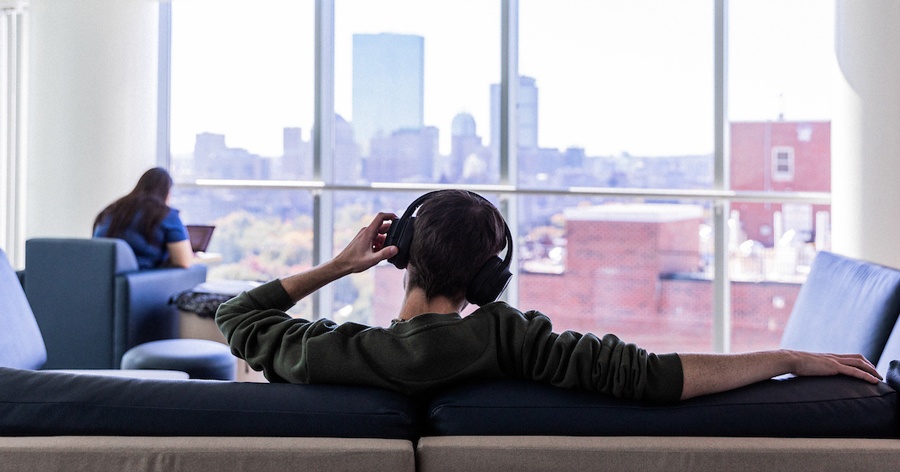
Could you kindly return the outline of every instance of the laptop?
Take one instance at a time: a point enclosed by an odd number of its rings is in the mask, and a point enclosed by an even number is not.
[[[192,251],[195,253],[206,251],[210,241],[215,226],[207,225],[186,225],[191,243]]]

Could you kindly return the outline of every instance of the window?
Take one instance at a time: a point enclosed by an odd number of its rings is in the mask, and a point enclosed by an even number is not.
[[[834,3],[811,0],[730,0],[728,56],[731,188],[737,191],[760,191],[792,197],[792,192],[825,195],[830,191],[831,160],[830,91],[831,78],[837,70],[834,48]],[[809,200],[754,202],[736,201],[731,204],[733,235],[730,252],[732,327],[732,348],[737,351],[777,347],[799,288],[817,251],[830,248],[830,207],[827,197]]]
[[[773,180],[779,182],[792,181],[794,178],[794,152],[793,148],[787,147],[777,147],[772,149],[772,176]]]
[[[198,179],[289,180],[308,180],[312,178],[310,134],[313,124],[314,91],[313,86],[313,12],[311,3],[279,0],[261,0],[250,3],[240,0],[199,0],[191,2],[174,2],[161,8],[172,8],[172,20],[170,158],[172,174],[176,181],[193,182]]]
[[[519,1],[519,69],[522,76],[519,87],[519,134],[518,138],[519,185],[532,188],[613,187],[688,189],[711,188],[713,184],[713,42],[713,22],[697,20],[713,18],[713,3],[705,0],[670,2],[659,0],[636,2],[604,1],[560,1],[523,0]]]
[[[335,95],[336,129],[346,130],[336,135],[335,182],[367,184],[371,182],[469,184],[497,183],[499,177],[498,166],[488,147],[491,130],[489,92],[491,84],[499,81],[499,57],[500,8],[497,2],[474,0],[450,2],[335,0]]]
[[[822,49],[830,48],[828,3],[811,1],[606,1],[468,0],[462,2],[329,0],[317,2],[253,1],[253,19],[244,14],[249,1],[198,0],[162,6],[172,9],[172,169],[178,181],[174,202],[188,222],[217,224],[212,250],[226,255],[209,277],[268,279],[309,267],[337,253],[378,210],[402,212],[416,196],[435,188],[462,187],[482,193],[504,211],[516,243],[515,276],[506,296],[515,306],[546,311],[557,329],[616,333],[651,350],[743,350],[775,347],[811,259],[829,240],[830,123],[819,96],[796,83],[823,80],[832,72]],[[402,272],[386,265],[342,280],[298,306],[297,315],[384,325],[396,315],[402,293]],[[762,31],[786,31],[771,41]],[[500,103],[515,103],[507,114]]]

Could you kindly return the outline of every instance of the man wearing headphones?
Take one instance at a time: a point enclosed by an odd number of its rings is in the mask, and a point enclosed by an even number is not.
[[[380,212],[337,257],[313,269],[262,285],[221,305],[215,319],[235,354],[274,382],[369,385],[414,395],[472,378],[520,378],[654,402],[670,402],[738,387],[786,373],[798,375],[849,375],[875,383],[880,379],[874,367],[863,356],[820,354],[784,350],[730,355],[698,354],[654,354],[609,334],[600,337],[572,332],[554,333],[549,318],[536,311],[522,312],[497,299],[508,283],[513,239],[499,211],[485,199],[468,191],[448,190],[427,193],[412,203],[402,217]],[[339,325],[325,318],[313,322],[291,318],[285,311],[320,288],[344,276],[367,270],[384,259],[405,270],[405,296],[398,318],[386,329],[351,323]],[[458,315],[469,302],[481,307],[464,318]],[[497,256],[506,248],[505,258]]]

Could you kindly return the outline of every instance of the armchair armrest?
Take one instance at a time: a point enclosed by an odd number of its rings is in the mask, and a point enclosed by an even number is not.
[[[206,280],[206,267],[202,265],[195,265],[187,269],[170,268],[128,272],[116,276],[116,297],[113,351],[115,369],[120,366],[122,355],[130,348],[145,342],[178,337],[179,319],[177,309],[170,301],[179,293],[190,289]]]

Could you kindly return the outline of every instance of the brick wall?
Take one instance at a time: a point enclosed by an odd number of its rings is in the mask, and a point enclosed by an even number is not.
[[[731,124],[730,142],[731,158],[731,187],[736,190],[767,191],[788,191],[829,192],[831,172],[831,135],[830,122],[735,122]],[[773,244],[773,216],[776,211],[782,211],[782,204],[771,204],[735,202],[731,208],[740,212],[742,227],[749,239],[757,240],[770,248]],[[794,154],[794,178],[787,180],[778,180],[772,176],[772,152],[774,148],[791,148]],[[828,205],[812,205],[812,214],[822,211],[831,211]]]

